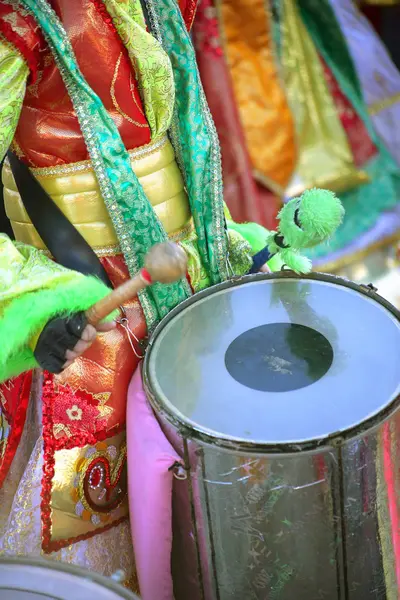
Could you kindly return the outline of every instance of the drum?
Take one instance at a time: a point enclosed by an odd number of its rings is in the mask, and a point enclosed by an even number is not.
[[[0,600],[60,600],[138,600],[138,598],[113,580],[76,567],[57,562],[16,557],[0,559]]]
[[[205,290],[180,305],[160,324],[151,341],[143,367],[146,392],[165,434],[180,454],[188,474],[186,481],[175,481],[173,505],[173,569],[176,600],[210,600],[345,600],[398,599],[400,592],[400,410],[400,314],[369,286],[359,286],[332,276],[316,274],[301,278],[288,271],[275,274],[250,276]]]

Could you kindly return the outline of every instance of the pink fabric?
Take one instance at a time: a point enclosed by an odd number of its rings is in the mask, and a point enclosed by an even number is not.
[[[142,383],[141,370],[139,366],[132,379],[128,393],[127,418],[128,487],[131,527],[134,544],[136,563],[142,600],[173,600],[173,589],[171,571],[172,522],[172,488],[173,474],[169,470],[177,461],[182,462],[165,437],[146,399]]]

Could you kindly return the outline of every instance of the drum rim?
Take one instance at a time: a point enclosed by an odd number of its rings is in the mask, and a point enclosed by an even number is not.
[[[234,278],[207,288],[195,294],[181,303],[166,315],[151,333],[144,360],[142,372],[144,389],[151,406],[157,417],[163,419],[183,437],[204,445],[217,447],[232,451],[259,454],[282,454],[314,451],[326,448],[334,448],[342,445],[348,441],[364,435],[383,424],[400,407],[400,394],[393,399],[387,406],[378,413],[347,429],[321,438],[310,439],[293,443],[287,442],[278,444],[232,439],[227,436],[218,438],[201,428],[188,423],[178,415],[174,415],[164,407],[163,403],[153,390],[150,378],[150,364],[151,350],[156,340],[167,324],[188,307],[209,296],[213,293],[255,281],[284,279],[310,280],[331,283],[354,290],[375,301],[386,309],[400,322],[400,311],[388,301],[377,293],[377,289],[372,285],[359,284],[333,274],[315,272],[305,275],[299,275],[288,269],[273,273],[260,273]]]
[[[43,569],[49,569],[53,571],[68,573],[84,579],[89,580],[119,595],[120,598],[126,600],[135,600],[139,598],[120,584],[114,581],[109,577],[93,572],[72,564],[52,561],[40,558],[32,558],[28,555],[25,556],[4,556],[0,557],[0,565],[11,565],[20,566],[24,565],[31,567]]]

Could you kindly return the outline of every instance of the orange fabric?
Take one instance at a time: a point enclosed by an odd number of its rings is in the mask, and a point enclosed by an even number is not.
[[[53,0],[52,4],[60,18],[69,36],[81,70],[88,83],[100,98],[117,125],[126,147],[131,149],[145,145],[150,142],[150,130],[146,120],[137,85],[129,58],[119,37],[112,25],[97,8],[96,3],[90,0]],[[46,48],[42,56],[42,66],[35,84],[29,85],[15,138],[16,148],[26,159],[31,166],[46,167],[88,159],[88,154],[78,121],[60,74],[49,49]],[[116,84],[113,91],[113,78]]]
[[[201,0],[193,28],[193,34],[199,69],[203,85],[219,138],[221,147],[224,188],[224,199],[234,220],[238,222],[256,222],[270,229],[276,228],[276,216],[281,204],[276,196],[265,187],[259,187],[253,177],[251,160],[247,149],[245,137],[234,95],[227,65],[221,46],[218,24],[212,0]]]
[[[220,24],[227,58],[233,82],[234,90],[253,166],[263,182],[275,191],[282,193],[291,178],[297,158],[294,124],[284,93],[279,80],[274,58],[269,23],[269,16],[266,12],[264,0],[219,0],[218,4]]]

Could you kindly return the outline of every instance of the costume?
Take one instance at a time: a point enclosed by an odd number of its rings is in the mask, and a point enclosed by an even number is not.
[[[193,28],[193,35],[198,63],[203,85],[216,127],[221,145],[223,177],[224,181],[224,198],[235,220],[239,222],[254,221],[269,228],[275,226],[274,220],[281,203],[278,195],[257,180],[254,174],[251,156],[246,141],[248,134],[247,123],[242,121],[228,66],[224,56],[223,48],[216,11],[212,0],[200,0]],[[282,132],[282,144],[271,147],[270,143],[263,145],[260,161],[265,163],[264,152],[268,153],[267,159],[270,160],[272,155],[280,157],[281,165],[287,164],[289,169],[293,166],[294,156],[294,145],[290,144],[285,152],[285,132]],[[260,138],[269,133],[264,130],[268,124],[268,117],[259,108],[257,112],[258,132]],[[272,85],[270,79],[267,85]]]
[[[87,353],[60,375],[31,371],[36,365],[33,353],[38,335],[49,319],[58,314],[84,310],[109,291],[98,279],[65,269],[46,256],[44,244],[29,219],[7,161],[3,171],[5,205],[17,242],[0,233],[0,336],[3,343],[0,353],[0,484],[0,553],[47,554],[52,558],[77,563],[108,575],[118,568],[125,570],[133,589],[138,589],[127,516],[125,414],[128,384],[143,352],[138,342],[174,306],[194,291],[227,278],[232,273],[245,273],[251,268],[253,251],[250,243],[236,230],[227,231],[223,204],[218,141],[199,81],[188,30],[194,19],[195,1],[182,1],[179,8],[173,0],[147,1],[144,12],[139,0],[0,0],[0,141],[2,157],[12,141],[12,150],[31,168],[37,180],[96,252],[114,286],[138,270],[149,247],[168,238],[180,243],[189,256],[188,278],[167,286],[155,285],[124,308],[130,325],[100,336]]]
[[[400,139],[397,127],[400,116],[400,73],[393,63],[386,48],[375,32],[371,25],[354,3],[347,0],[331,0],[331,4],[345,36],[360,82],[365,100],[375,128],[382,141],[395,159],[400,165]],[[358,51],[361,46],[368,49],[368,53]]]
[[[328,246],[316,247],[310,254],[320,269],[335,270],[361,252],[367,252],[377,244],[384,244],[398,234],[400,224],[398,216],[399,168],[377,126],[368,113],[359,77],[355,69],[343,28],[335,16],[332,5],[337,5],[340,12],[349,1],[338,2],[303,0],[271,0],[267,3],[260,1],[216,0],[213,8],[221,42],[232,83],[236,103],[244,129],[246,146],[250,156],[254,177],[277,194],[285,201],[305,189],[315,186],[331,189],[339,195],[345,207],[347,217]],[[365,64],[364,74],[375,71],[370,62]],[[207,90],[207,69],[200,69]]]

